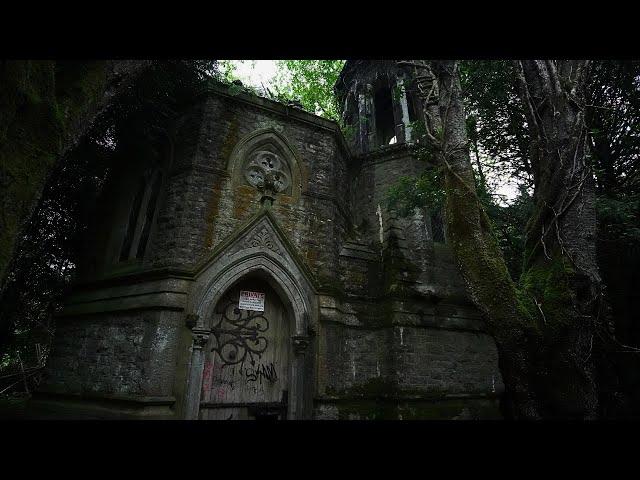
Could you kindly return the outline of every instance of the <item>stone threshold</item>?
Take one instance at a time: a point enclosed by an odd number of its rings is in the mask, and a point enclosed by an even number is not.
[[[432,402],[462,400],[498,400],[501,394],[492,392],[484,393],[470,393],[448,394],[431,394],[427,393],[418,395],[414,394],[403,394],[398,391],[398,395],[388,394],[371,394],[367,395],[363,394],[353,394],[340,396],[334,395],[325,395],[314,397],[313,401],[319,403],[334,403],[360,401],[365,400],[376,401],[399,402]]]
[[[38,391],[33,393],[33,400],[39,400],[46,401],[50,400],[59,401],[77,401],[84,402],[88,401],[94,403],[98,402],[103,402],[111,404],[117,404],[128,405],[136,407],[153,406],[171,406],[175,404],[176,400],[174,396],[148,396],[121,394],[111,394],[89,393],[79,394],[48,391]]]

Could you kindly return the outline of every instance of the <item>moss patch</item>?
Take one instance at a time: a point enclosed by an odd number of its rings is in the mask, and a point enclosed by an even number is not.
[[[0,230],[0,279],[4,279],[21,228],[35,206],[49,174],[71,132],[71,126],[82,120],[83,115],[93,107],[104,91],[106,74],[106,62],[64,62],[57,64],[51,61],[8,61],[3,64],[0,73],[0,82],[3,86],[0,95],[0,197],[1,201]]]
[[[546,328],[562,328],[571,324],[573,320],[573,301],[571,293],[572,278],[576,272],[565,257],[556,254],[551,260],[544,260],[534,265],[524,272],[520,281],[521,288],[519,297],[522,305],[527,311],[531,317],[540,319]]]

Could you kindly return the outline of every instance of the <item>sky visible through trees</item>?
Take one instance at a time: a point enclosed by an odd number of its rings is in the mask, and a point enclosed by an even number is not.
[[[277,60],[227,60],[231,75],[240,80],[245,84],[258,89],[262,89],[266,88],[272,91],[276,91],[280,85],[290,77],[289,72],[279,64]],[[495,195],[496,200],[500,203],[505,204],[511,203],[518,196],[518,181],[510,175],[494,171],[488,171],[486,174],[488,185]],[[487,154],[480,147],[479,155],[486,158]]]
[[[415,153],[437,165],[418,177],[403,177],[388,191],[389,203],[408,213],[416,206],[446,210],[447,237],[475,300],[500,344],[511,392],[538,392],[547,415],[579,410],[591,416],[600,400],[604,412],[640,412],[640,377],[637,357],[640,334],[637,321],[640,254],[640,176],[637,162],[640,149],[640,63],[636,61],[488,60],[434,61],[411,64],[419,70],[426,125]],[[16,205],[38,204],[34,212],[11,216],[17,226],[9,238],[17,247],[0,292],[0,371],[22,371],[24,361],[41,369],[55,328],[55,318],[85,247],[84,239],[102,191],[125,149],[145,138],[149,145],[159,145],[176,112],[212,82],[223,80],[232,94],[257,95],[340,122],[341,113],[332,91],[345,60],[182,60],[155,62],[130,78],[130,86],[111,98],[104,113],[94,116],[91,128],[78,133],[72,128],[85,110],[111,95],[109,88],[89,88],[96,71],[109,72],[106,62],[14,62],[3,84],[12,86],[15,96],[0,118],[9,119],[14,138],[3,144],[3,177],[30,179],[21,184],[0,182],[4,198],[15,198],[14,204],[4,202],[1,218],[9,218]],[[34,187],[33,172],[23,176],[24,167],[45,162],[49,166],[38,173],[44,186]],[[559,386],[583,391],[571,406],[555,400],[567,397]],[[60,154],[62,140],[77,134],[80,140],[64,152]],[[566,353],[578,352],[558,376],[560,358]],[[526,406],[525,417],[536,414],[537,410],[519,397],[515,403]],[[32,116],[56,127],[50,131],[31,121]],[[596,375],[600,378],[599,401],[593,381]],[[576,373],[574,365],[597,365]],[[582,384],[567,383],[578,377],[589,380]],[[78,111],[66,109],[71,101],[78,103]],[[142,153],[152,158],[156,153],[152,148]],[[76,101],[78,90],[89,94]],[[436,85],[436,101],[429,96]]]

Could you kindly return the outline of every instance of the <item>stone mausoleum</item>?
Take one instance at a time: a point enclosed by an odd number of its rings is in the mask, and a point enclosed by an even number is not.
[[[104,190],[85,244],[92,246],[78,265],[77,281],[60,317],[44,381],[32,404],[39,415],[61,418],[286,419],[409,419],[500,418],[498,402],[503,390],[495,341],[484,332],[480,314],[470,302],[448,246],[441,212],[416,209],[412,216],[399,216],[388,207],[387,192],[401,177],[420,173],[426,165],[412,154],[418,140],[421,106],[407,72],[392,61],[348,61],[334,89],[343,108],[344,136],[337,124],[289,105],[234,90],[225,84],[213,85],[176,114],[163,141],[131,146],[125,162],[119,162]]]

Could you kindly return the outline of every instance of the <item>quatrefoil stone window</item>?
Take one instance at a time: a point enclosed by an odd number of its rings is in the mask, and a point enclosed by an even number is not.
[[[267,187],[273,189],[276,193],[288,191],[291,183],[287,164],[281,160],[279,156],[272,152],[264,150],[261,150],[254,153],[246,164],[244,174],[246,181],[251,185],[259,189]]]

